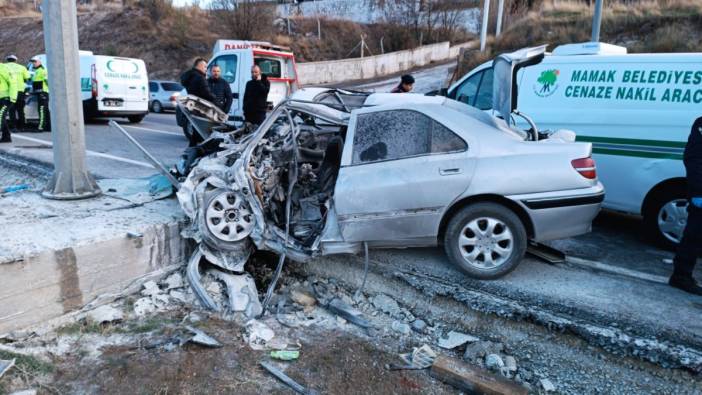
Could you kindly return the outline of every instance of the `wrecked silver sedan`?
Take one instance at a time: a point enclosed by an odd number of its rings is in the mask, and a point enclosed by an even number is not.
[[[507,274],[521,262],[529,240],[537,242],[587,233],[603,199],[603,186],[597,181],[589,143],[575,143],[572,133],[562,132],[549,134],[519,131],[500,119],[448,98],[413,95],[362,94],[324,89],[304,89],[275,108],[267,120],[251,134],[238,138],[219,133],[221,151],[200,159],[178,191],[178,199],[193,223],[188,235],[201,242],[187,273],[197,289],[200,258],[232,273],[243,273],[243,266],[254,249],[271,251],[295,261],[304,262],[316,256],[360,252],[366,249],[442,245],[449,259],[471,277],[490,280]],[[255,314],[261,311],[251,277],[231,277],[230,308]],[[206,305],[210,304],[205,291],[195,289]]]

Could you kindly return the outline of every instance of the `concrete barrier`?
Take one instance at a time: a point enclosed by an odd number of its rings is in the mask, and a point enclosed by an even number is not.
[[[473,41],[450,47],[450,42],[444,42],[423,46],[417,48],[361,58],[354,58],[329,61],[300,63],[297,65],[299,78],[302,85],[308,85],[325,84],[368,79],[386,76],[398,73],[427,65],[433,62],[441,62],[456,58],[462,48],[474,46],[477,41]]]

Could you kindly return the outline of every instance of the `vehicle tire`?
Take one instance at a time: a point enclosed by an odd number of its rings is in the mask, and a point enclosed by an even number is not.
[[[648,238],[659,246],[669,250],[675,250],[681,237],[687,221],[687,193],[685,185],[673,185],[655,193],[652,197],[643,214],[644,225]]]
[[[131,115],[127,117],[128,121],[131,123],[140,123],[145,118],[145,114],[140,114],[142,115]]]
[[[163,108],[161,103],[158,101],[156,100],[152,102],[152,112],[156,113],[160,113],[163,112]]]
[[[239,193],[227,189],[217,188],[206,192],[203,197],[203,205],[198,219],[199,223],[198,228],[202,231],[203,240],[207,245],[215,249],[237,251],[241,249],[241,241],[249,236],[255,225],[255,217],[246,199]]]
[[[468,206],[455,213],[448,223],[444,237],[444,248],[450,260],[469,276],[473,278],[486,280],[500,278],[516,268],[523,258],[527,247],[527,236],[525,226],[516,214],[507,207],[494,203],[477,203]]]

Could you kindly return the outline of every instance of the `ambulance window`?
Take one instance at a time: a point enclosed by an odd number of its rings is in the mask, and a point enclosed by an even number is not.
[[[210,69],[215,65],[220,66],[222,73],[222,78],[226,80],[230,84],[235,82],[236,78],[238,59],[238,55],[222,55],[224,56],[217,57],[214,61],[210,63],[209,68]]]
[[[472,106],[474,105],[483,72],[481,71],[470,77],[457,89],[455,96],[455,100],[459,101]]]
[[[481,110],[487,110],[492,109],[493,80],[493,69],[488,67],[483,73],[483,77],[477,94],[477,98],[474,106]]]
[[[282,78],[282,71],[281,62],[278,60],[266,58],[255,58],[254,60],[255,64],[259,66],[262,73],[268,77],[277,78]]]

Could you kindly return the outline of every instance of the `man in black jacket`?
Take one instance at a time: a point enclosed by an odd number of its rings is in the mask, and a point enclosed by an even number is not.
[[[211,77],[207,80],[210,91],[215,98],[214,103],[223,111],[228,114],[230,110],[233,101],[233,97],[229,83],[225,80],[221,78],[221,70],[220,66],[214,65],[211,69]]]
[[[196,96],[208,101],[215,103],[216,99],[212,94],[209,89],[206,78],[206,70],[207,64],[206,60],[202,58],[197,58],[193,64],[193,68],[182,74],[181,79],[181,83],[186,90],[188,94]]]
[[[694,280],[693,271],[698,257],[702,249],[702,116],[694,122],[684,153],[684,163],[687,175],[688,193],[688,217],[686,226],[674,260],[674,271],[669,281],[671,286],[696,295],[702,295],[702,287]]]
[[[253,124],[260,124],[265,120],[268,107],[267,98],[270,88],[270,83],[265,74],[262,74],[259,66],[255,65],[251,69],[252,79],[247,82],[245,90],[243,108],[245,120]]]

